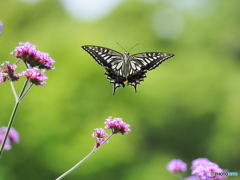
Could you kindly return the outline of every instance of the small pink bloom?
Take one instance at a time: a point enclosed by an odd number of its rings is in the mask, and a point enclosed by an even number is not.
[[[105,131],[104,129],[100,128],[96,128],[94,134],[93,132],[92,137],[97,138],[104,138],[108,136],[108,135]]]
[[[0,37],[2,35],[1,31],[2,31],[3,24],[0,20]]]
[[[130,125],[122,121],[122,118],[116,118],[108,117],[110,118],[106,119],[105,124],[106,124],[105,128],[108,129],[112,129],[112,132],[115,134],[119,132],[124,135],[125,134],[126,134],[131,131],[129,127],[130,127]]]
[[[19,58],[20,58],[25,61],[27,62],[33,60],[35,56],[36,50],[36,45],[34,45],[28,42],[24,43],[20,42],[19,45],[20,46],[18,46],[14,49],[15,53],[13,51],[11,54],[16,57]]]
[[[192,171],[192,175],[194,175],[202,179],[203,180],[213,179],[214,180],[218,180],[226,178],[225,176],[212,176],[211,172],[223,172],[223,171],[219,166],[219,165],[210,161],[206,158],[198,158],[192,162],[192,168],[191,166]]]
[[[10,142],[11,143],[9,138],[7,138],[4,146],[4,150],[10,150],[12,146],[11,146]],[[0,134],[0,146],[1,144],[2,143],[4,138],[4,134]]]
[[[18,47],[15,48],[14,52],[10,53],[14,56],[21,59],[26,63],[30,65],[30,67],[37,67],[37,66],[41,69],[45,69],[52,70],[55,69],[51,67],[55,62],[51,57],[50,59],[49,54],[42,52],[36,50],[36,46],[28,42],[24,43],[20,42]]]
[[[175,159],[171,161],[167,164],[167,167],[168,171],[176,173],[182,171],[186,171],[187,169],[187,164],[182,161],[183,160],[177,159]]]
[[[6,81],[7,77],[7,73],[5,73],[1,72],[1,69],[0,71],[0,84]]]
[[[105,137],[109,136],[108,135],[105,131],[104,129],[100,128],[96,128],[94,134],[93,132],[92,137],[96,138],[96,143],[95,147],[97,148],[98,147],[104,143],[105,143],[109,142],[105,140]]]
[[[18,143],[19,143],[19,135],[17,131],[13,128],[10,128],[10,130],[7,138],[6,141],[4,148],[6,150],[10,150],[11,148],[11,142]],[[0,144],[2,143],[7,130],[7,127],[1,127],[0,130]]]
[[[17,66],[16,64],[10,65],[8,61],[4,62],[2,65],[1,63],[2,69],[0,69],[0,83],[5,82],[8,78],[11,81],[17,81],[23,74],[21,73],[15,74],[15,69],[16,71]]]
[[[29,81],[33,84],[38,85],[45,86],[46,82],[43,80],[48,79],[45,74],[45,70],[41,69],[43,70],[41,70],[37,68],[33,68],[31,69],[26,69],[28,70],[24,72],[24,74]]]
[[[96,144],[95,145],[97,149],[100,145],[101,145],[105,143],[107,143],[109,142],[104,139],[100,138],[96,138]]]
[[[206,158],[199,158],[194,160],[193,159],[191,169],[194,170],[197,166],[205,164],[206,165],[210,162],[212,161],[210,161]]]

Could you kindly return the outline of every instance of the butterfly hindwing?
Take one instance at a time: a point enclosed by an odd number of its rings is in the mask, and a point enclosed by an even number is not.
[[[126,77],[123,77],[122,75],[123,55],[120,53],[111,49],[103,47],[87,45],[88,46],[82,46],[82,48],[86,51],[102,66],[104,66],[106,70],[105,74],[110,83],[114,84],[113,90],[113,94],[114,94],[117,88],[123,87],[125,86],[124,82],[126,81]]]
[[[115,94],[116,90],[117,89],[121,87],[125,87],[126,77],[124,77],[120,75],[116,74],[116,72],[111,68],[106,67],[106,69],[105,67],[106,71],[105,74],[107,78],[110,82],[110,83],[114,84],[113,89],[113,94]]]
[[[165,53],[159,52],[144,52],[146,53],[141,53],[135,54],[129,57],[130,61],[130,74],[128,77],[128,85],[130,85],[134,87],[136,93],[137,88],[137,84],[140,84],[141,81],[144,81],[144,78],[146,78],[147,69],[149,71],[154,69],[160,65],[163,62],[169,58],[175,56],[172,54]]]

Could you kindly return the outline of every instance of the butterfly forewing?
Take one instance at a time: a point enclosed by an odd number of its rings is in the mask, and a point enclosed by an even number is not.
[[[115,66],[122,61],[123,61],[123,56],[120,52],[119,54],[118,52],[108,48],[97,46],[86,45],[81,47],[88,52],[101,66]]]
[[[142,69],[149,70],[149,71],[154,69],[160,65],[163,62],[169,58],[175,55],[166,53],[158,52],[146,52],[144,53],[135,54],[131,56],[130,55],[130,60],[134,61]]]

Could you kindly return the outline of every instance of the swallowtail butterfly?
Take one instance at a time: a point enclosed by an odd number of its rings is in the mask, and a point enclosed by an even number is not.
[[[97,46],[90,45],[82,46],[82,48],[90,54],[100,65],[105,67],[106,71],[105,74],[108,80],[114,85],[113,90],[114,95],[117,88],[124,87],[126,82],[129,85],[134,87],[135,93],[137,90],[137,85],[146,78],[146,72],[152,70],[157,67],[164,61],[174,56],[175,55],[161,52],[147,52],[130,55],[129,51],[123,54],[108,48]]]

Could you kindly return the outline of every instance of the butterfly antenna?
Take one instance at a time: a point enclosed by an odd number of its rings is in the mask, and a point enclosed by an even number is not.
[[[130,51],[130,50],[134,48],[136,46],[140,44],[141,43],[138,43],[133,46],[133,47],[128,50],[129,53]]]
[[[124,48],[117,42],[118,45],[124,50],[126,51],[124,52],[127,52],[125,48]]]

